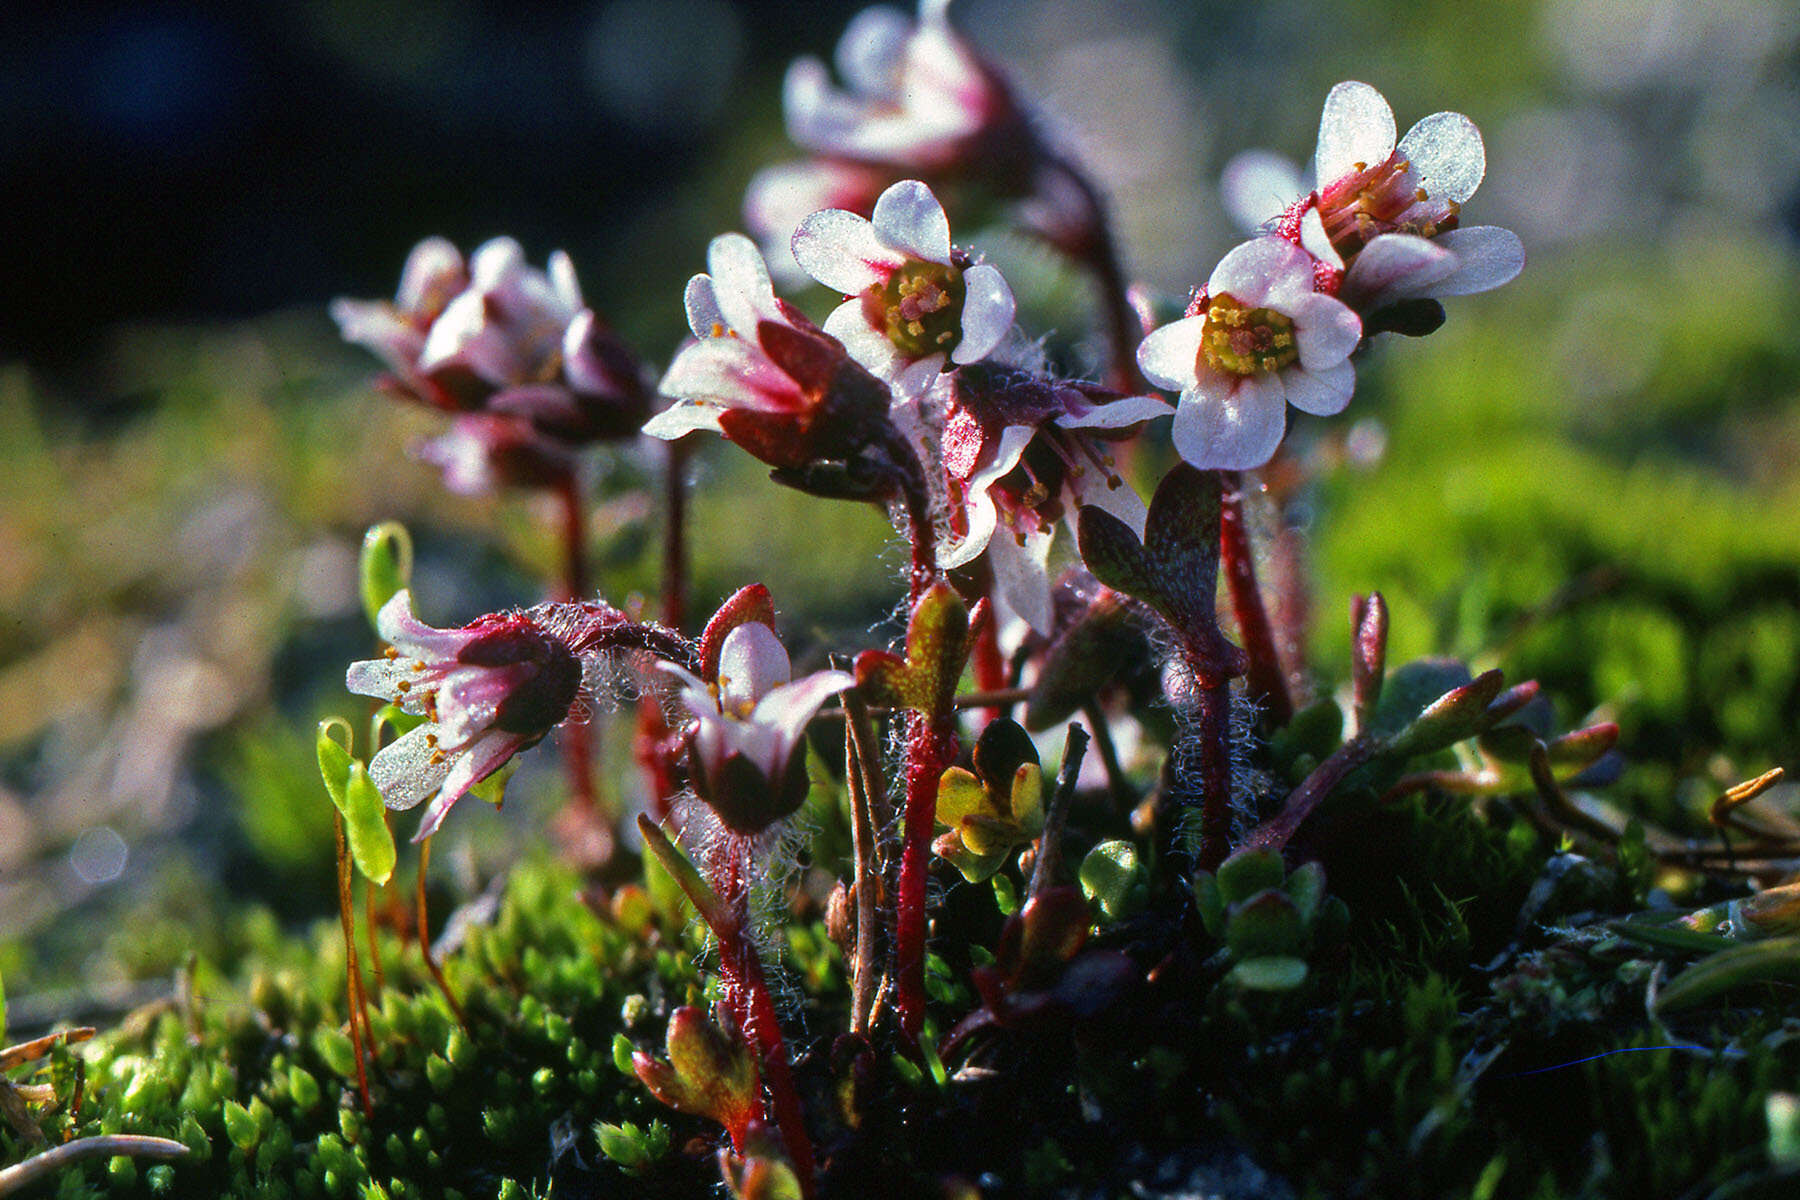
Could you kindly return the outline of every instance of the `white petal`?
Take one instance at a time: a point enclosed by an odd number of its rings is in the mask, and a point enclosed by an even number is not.
[[[1452,253],[1457,263],[1456,269],[1424,293],[1434,296],[1466,295],[1490,290],[1509,282],[1521,272],[1525,264],[1525,252],[1520,239],[1511,230],[1490,226],[1475,226],[1446,232],[1435,239],[1436,244]]]
[[[711,277],[715,300],[728,325],[743,337],[754,338],[760,320],[782,321],[782,317],[775,305],[772,284],[760,252],[752,241],[740,234],[728,233],[714,237],[708,248],[708,272]]]
[[[1361,321],[1353,311],[1335,298],[1315,293],[1302,298],[1300,303],[1286,310],[1295,322],[1295,334],[1301,366],[1310,371],[1324,368],[1342,361],[1355,349],[1362,336]]]
[[[1080,415],[1072,415],[1056,418],[1054,424],[1066,428],[1099,428],[1112,429],[1125,428],[1165,416],[1173,415],[1174,407],[1160,397],[1152,395],[1126,397],[1101,404],[1093,405]]]
[[[1326,231],[1318,207],[1314,204],[1302,218],[1300,227],[1301,247],[1314,257],[1339,270],[1344,269],[1344,260],[1332,244]]]
[[[1441,245],[1414,234],[1395,233],[1376,236],[1362,249],[1346,274],[1340,293],[1345,301],[1367,310],[1400,297],[1400,293],[1419,294],[1450,274],[1457,265],[1456,257]]]
[[[403,680],[410,686],[419,675],[412,659],[400,658],[353,661],[346,670],[345,687],[351,693],[395,702],[405,695],[397,686]]]
[[[1354,391],[1355,373],[1353,365],[1345,360],[1320,369],[1290,368],[1280,373],[1286,392],[1286,401],[1302,411],[1319,416],[1330,416],[1342,411],[1347,405]]]
[[[1045,528],[1026,534],[1024,544],[1020,545],[1012,530],[1002,530],[988,545],[988,561],[993,573],[996,590],[1009,606],[1037,632],[1048,636],[1053,630],[1053,607],[1047,563],[1053,537],[1053,528]]]
[[[928,186],[917,180],[902,180],[885,190],[876,201],[871,219],[874,232],[886,244],[919,259],[949,265],[951,246],[948,219],[941,204]]]
[[[1179,390],[1192,386],[1196,377],[1196,366],[1204,328],[1204,316],[1198,315],[1177,320],[1154,331],[1140,343],[1135,357],[1140,369],[1150,381],[1162,387]]]
[[[1102,472],[1089,470],[1071,483],[1077,503],[1069,507],[1068,513],[1072,528],[1080,506],[1094,506],[1124,522],[1141,540],[1144,534],[1147,517],[1147,509],[1143,501],[1129,482],[1122,481],[1114,488]]]
[[[511,276],[526,268],[523,247],[512,237],[495,237],[478,248],[470,257],[470,271],[473,289],[483,291],[502,286]]]
[[[1277,373],[1240,377],[1208,371],[1191,392],[1184,392],[1172,425],[1172,440],[1181,458],[1197,468],[1219,470],[1247,470],[1262,466],[1274,455],[1284,433],[1286,414],[1285,389]]]
[[[579,313],[585,306],[571,257],[560,249],[552,253],[548,260],[548,276],[557,299],[569,310]]]
[[[642,428],[642,433],[664,440],[675,440],[694,430],[705,430],[722,434],[719,418],[724,409],[710,401],[679,401],[649,419]]]
[[[400,810],[412,808],[440,787],[450,772],[452,764],[437,748],[441,737],[437,724],[428,722],[417,727],[378,751],[369,765],[369,774],[388,808]]]
[[[1409,161],[1431,202],[1453,201],[1459,204],[1467,201],[1476,191],[1485,174],[1485,150],[1479,130],[1467,116],[1455,112],[1439,112],[1422,119],[1411,128],[1399,144],[1401,155]]]
[[[827,316],[822,329],[843,344],[849,356],[872,373],[883,379],[893,379],[905,365],[897,349],[883,331],[870,325],[860,299],[851,299],[840,305]]]
[[[376,623],[378,635],[397,649],[402,656],[422,660],[434,665],[453,660],[472,637],[465,629],[442,630],[424,624],[413,615],[409,589],[401,588],[378,611]]]
[[[677,399],[710,401],[725,407],[743,407],[776,412],[794,411],[805,402],[798,384],[752,345],[737,337],[720,337],[691,342],[680,350],[658,388],[664,394]]]
[[[940,352],[907,364],[903,357],[896,354],[893,361],[896,368],[891,377],[892,392],[897,402],[922,395],[929,390],[941,375],[945,364],[945,356]],[[882,371],[871,369],[876,374],[888,378]]]
[[[403,269],[395,304],[402,311],[440,310],[452,295],[467,285],[468,277],[461,254],[452,243],[442,237],[432,237],[419,242],[410,253]]]
[[[682,683],[681,700],[699,720],[716,719],[719,715],[719,705],[709,686],[700,678],[677,664],[666,661],[660,661],[655,664],[658,669],[677,678]]]
[[[1235,246],[1215,268],[1208,280],[1208,294],[1214,298],[1227,294],[1248,307],[1262,306],[1271,293],[1298,290],[1310,291],[1312,282],[1311,259],[1307,253],[1284,238],[1271,235],[1253,239]]]
[[[419,843],[436,832],[452,806],[472,787],[501,767],[518,751],[523,740],[519,735],[494,732],[483,738],[457,756],[452,769],[444,780],[438,796],[428,808],[412,841]]]
[[[914,25],[910,15],[893,7],[876,6],[861,10],[847,25],[836,49],[835,62],[842,77],[851,88],[859,92],[880,95],[892,90],[895,70],[901,62],[907,41],[912,36]]]
[[[748,621],[732,629],[725,638],[719,653],[718,681],[722,705],[727,712],[734,714],[745,704],[753,705],[763,697],[791,681],[790,658],[772,628],[758,621]]]
[[[536,673],[536,667],[526,662],[500,667],[475,666],[461,667],[447,673],[437,691],[438,722],[443,736],[442,748],[448,751],[458,750],[473,742],[491,727],[500,705]]]
[[[1376,89],[1366,83],[1347,81],[1335,85],[1327,97],[1322,114],[1315,158],[1315,182],[1320,189],[1357,169],[1357,164],[1372,165],[1386,158],[1394,150],[1396,129],[1391,107]]]
[[[1260,233],[1265,225],[1281,215],[1285,209],[1307,191],[1297,166],[1284,156],[1265,150],[1251,150],[1237,155],[1226,166],[1221,182],[1221,196],[1227,213],[1243,232]]]
[[[771,691],[757,703],[749,723],[753,726],[774,731],[779,739],[780,753],[766,760],[771,779],[778,780],[787,758],[803,733],[806,725],[828,697],[854,685],[855,677],[843,671],[828,670],[815,673]]]
[[[997,510],[991,497],[984,489],[978,492],[972,490],[963,510],[968,526],[968,532],[956,540],[939,539],[935,551],[939,567],[948,570],[965,565],[975,559],[988,545],[997,527]]]
[[[961,318],[962,336],[951,357],[958,365],[979,361],[998,347],[1012,326],[1016,310],[1015,298],[1002,274],[997,268],[987,264],[978,264],[964,272],[965,298]]]
[[[720,336],[729,326],[719,305],[713,280],[707,274],[698,274],[689,279],[684,294],[684,306],[691,331],[698,337],[705,338]]]
[[[805,272],[820,283],[844,295],[854,295],[887,280],[904,262],[904,256],[883,243],[868,220],[843,209],[828,209],[813,213],[802,220],[792,236],[791,247],[793,256]]]

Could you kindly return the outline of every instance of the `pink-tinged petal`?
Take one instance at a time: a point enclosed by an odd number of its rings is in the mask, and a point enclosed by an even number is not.
[[[553,251],[548,260],[548,277],[552,290],[560,304],[569,310],[578,312],[586,308],[571,257],[562,250]]]
[[[883,332],[870,325],[860,299],[852,299],[836,307],[827,317],[822,327],[825,333],[837,339],[851,358],[878,377],[892,380],[905,366],[896,348]]]
[[[1253,239],[1233,247],[1215,268],[1208,280],[1208,294],[1215,298],[1227,294],[1249,308],[1262,306],[1271,293],[1302,287],[1309,292],[1312,280],[1310,258],[1303,250],[1281,237],[1271,235]]]
[[[435,834],[452,806],[474,786],[503,766],[521,747],[524,739],[520,735],[495,732],[484,737],[456,757],[453,768],[444,779],[438,795],[428,807],[412,840],[416,844]]]
[[[971,489],[963,509],[963,515],[968,527],[966,532],[959,537],[940,538],[936,545],[936,558],[940,568],[948,570],[963,566],[977,558],[988,546],[997,527],[997,512],[994,502],[985,489],[978,491]]]
[[[667,441],[676,440],[690,432],[700,429],[723,435],[719,419],[722,408],[711,401],[678,401],[649,419],[642,428],[643,434]]]
[[[428,722],[415,728],[377,752],[369,765],[369,774],[389,809],[403,810],[414,807],[440,787],[453,767],[448,757],[439,751],[440,732],[436,724]]]
[[[1331,242],[1316,204],[1308,210],[1302,218],[1300,226],[1301,247],[1315,258],[1339,270],[1344,269],[1344,261]]]
[[[1237,155],[1227,164],[1221,182],[1221,196],[1228,215],[1241,230],[1250,233],[1260,232],[1306,191],[1299,169],[1291,160],[1267,150],[1251,150]]]
[[[475,496],[487,494],[495,490],[499,484],[487,443],[467,422],[457,421],[444,433],[421,443],[413,450],[414,458],[440,469],[446,489],[458,495]]]
[[[466,630],[456,629],[443,630],[426,625],[413,615],[409,589],[401,588],[378,611],[376,623],[378,635],[397,649],[400,656],[437,665],[453,660],[475,636]]]
[[[806,398],[796,382],[772,363],[757,347],[732,336],[700,340],[682,347],[659,386],[662,393],[676,399],[710,401],[723,407],[750,408],[767,412],[794,412],[806,406]]]
[[[1022,545],[1011,530],[1003,531],[988,544],[988,559],[998,596],[1035,631],[1047,636],[1053,632],[1054,614],[1048,568],[1048,558],[1053,538],[1053,528],[1047,527],[1027,533]]]
[[[1500,227],[1476,226],[1449,231],[1438,236],[1435,243],[1453,254],[1457,264],[1456,269],[1422,294],[1449,296],[1473,294],[1499,287],[1517,277],[1525,265],[1525,253],[1521,240],[1511,231]]]
[[[1294,330],[1301,366],[1311,372],[1345,360],[1361,341],[1362,333],[1361,321],[1354,311],[1335,298],[1313,292],[1286,310],[1294,322]]]
[[[1280,373],[1285,387],[1287,402],[1302,411],[1319,416],[1335,415],[1346,407],[1353,394],[1355,378],[1354,366],[1347,361],[1341,361],[1319,369],[1290,368]]]
[[[760,622],[750,621],[733,628],[722,644],[719,657],[718,680],[722,705],[729,714],[736,715],[743,706],[753,704],[776,689],[790,683],[791,667],[788,655],[772,628]]]
[[[1395,148],[1396,126],[1391,108],[1379,91],[1366,83],[1347,81],[1335,85],[1325,100],[1315,158],[1315,180],[1320,189],[1357,169],[1384,160]]]
[[[397,687],[400,682],[407,682],[410,689],[412,683],[420,674],[412,660],[400,658],[391,659],[384,658],[373,660],[362,660],[351,663],[346,672],[345,687],[350,693],[391,701],[403,698],[407,694]]]
[[[512,276],[526,268],[523,247],[513,238],[504,236],[492,239],[477,248],[471,256],[469,266],[472,284],[475,290],[484,291],[504,286]]]
[[[1147,508],[1135,489],[1122,479],[1117,486],[1113,486],[1108,476],[1098,471],[1089,470],[1070,482],[1076,503],[1068,508],[1067,515],[1072,533],[1079,508],[1085,506],[1097,507],[1120,520],[1142,539],[1147,521]]]
[[[1464,203],[1475,193],[1485,174],[1485,150],[1479,130],[1467,116],[1454,112],[1439,112],[1426,117],[1415,124],[1398,145],[1400,152],[1410,163],[1419,183],[1433,203],[1448,201]]]
[[[902,180],[885,190],[876,201],[871,219],[874,232],[884,243],[916,258],[949,265],[951,245],[948,219],[941,204],[928,186],[917,180]]]
[[[1285,390],[1278,373],[1241,377],[1208,370],[1190,392],[1184,392],[1172,425],[1172,441],[1183,459],[1198,469],[1247,470],[1262,466],[1272,458],[1281,441],[1285,429],[1286,411]]]
[[[439,313],[453,296],[467,286],[469,279],[461,252],[451,243],[442,237],[432,237],[419,242],[410,253],[403,269],[395,303],[400,310],[410,313]]]
[[[783,318],[775,302],[771,280],[760,252],[752,241],[740,234],[728,233],[713,238],[708,248],[708,272],[711,276],[715,299],[729,327],[744,337],[753,338],[759,323],[764,320],[782,322]]]
[[[680,699],[694,716],[699,720],[716,719],[719,715],[718,701],[707,684],[695,674],[676,664],[665,661],[658,661],[656,668],[676,678],[681,684]]]
[[[340,298],[331,302],[329,311],[344,341],[362,346],[376,354],[387,368],[402,376],[412,371],[425,345],[425,336],[398,314],[393,306],[384,301],[368,301]]]
[[[1035,433],[1033,426],[1014,425],[1003,428],[991,459],[980,465],[965,484],[971,493],[983,493],[1017,465]]]
[[[1428,289],[1451,273],[1457,266],[1456,257],[1439,242],[1412,234],[1394,233],[1375,236],[1359,253],[1346,274],[1340,293],[1344,300],[1365,309],[1398,298],[1401,291],[1419,288]]]
[[[903,357],[896,354],[893,360],[896,368],[891,377],[892,394],[900,401],[921,396],[931,388],[944,369],[945,355],[940,352],[909,363]],[[883,372],[873,371],[879,376]]]
[[[1123,397],[1106,403],[1091,405],[1078,415],[1073,414],[1056,418],[1054,424],[1066,428],[1094,428],[1115,429],[1126,428],[1173,414],[1174,407],[1160,397],[1152,395]]]
[[[453,751],[470,744],[492,725],[501,704],[537,673],[535,664],[518,663],[502,667],[472,666],[458,668],[447,673],[437,690],[438,721],[443,737],[443,750]]]
[[[891,7],[875,6],[863,10],[854,16],[846,27],[836,48],[834,57],[839,73],[851,88],[859,92],[879,94],[890,89],[914,28],[913,20],[905,13]]]
[[[776,689],[761,698],[753,711],[749,724],[774,731],[783,750],[782,759],[797,745],[805,727],[828,697],[855,685],[855,676],[843,671],[828,670],[815,673]],[[768,762],[771,779],[777,779],[785,761],[762,760]]]
[[[1154,331],[1143,340],[1135,354],[1139,368],[1151,382],[1165,388],[1180,390],[1193,386],[1196,376],[1196,366],[1204,328],[1204,317],[1197,315],[1178,320]]]
[[[711,277],[705,274],[698,274],[690,278],[684,292],[684,305],[690,329],[697,337],[706,338],[722,336],[730,327],[718,302],[715,285]]]
[[[976,362],[986,357],[1000,345],[1012,327],[1016,310],[1016,302],[1012,291],[998,268],[987,264],[979,264],[964,271],[965,298],[961,320],[962,336],[951,356],[958,365]]]
[[[842,209],[828,209],[806,216],[795,230],[791,244],[793,256],[805,272],[824,286],[848,296],[885,282],[904,263],[904,255],[881,241],[868,219]]]

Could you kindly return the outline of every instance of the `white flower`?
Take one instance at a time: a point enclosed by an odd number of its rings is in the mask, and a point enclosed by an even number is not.
[[[1439,112],[1418,121],[1396,145],[1396,125],[1390,106],[1375,88],[1349,80],[1335,86],[1324,102],[1310,188],[1294,164],[1264,150],[1237,156],[1227,167],[1223,187],[1227,209],[1249,229],[1262,229],[1275,220],[1298,221],[1302,205],[1317,213],[1323,239],[1307,238],[1307,249],[1346,272],[1339,295],[1364,314],[1400,300],[1469,294],[1493,289],[1515,278],[1525,263],[1522,244],[1513,232],[1493,226],[1459,227],[1461,207],[1476,191],[1485,173],[1485,151],[1478,128],[1463,113]]]
[[[866,9],[853,18],[836,49],[836,64],[848,90],[834,87],[824,62],[810,57],[795,61],[787,74],[783,97],[789,133],[795,143],[816,154],[859,162],[884,164],[913,173],[944,171],[970,165],[985,147],[1019,150],[1029,138],[1000,136],[1003,130],[1025,133],[1018,109],[1002,80],[947,23],[948,0],[922,0],[916,23],[899,10],[883,6]]]
[[[425,625],[412,614],[409,591],[401,589],[382,607],[376,623],[380,635],[392,645],[387,657],[352,663],[345,678],[348,691],[387,700],[426,720],[375,754],[368,771],[389,808],[410,809],[436,791],[414,841],[431,835],[457,800],[520,751],[536,743],[566,718],[580,695],[583,673],[582,661],[538,611],[488,615],[460,629],[442,630]]]
[[[1354,389],[1354,369],[1347,359],[1362,337],[1358,316],[1336,298],[1314,291],[1314,257],[1282,237],[1270,235],[1237,246],[1215,267],[1204,294],[1205,311],[1157,329],[1138,347],[1138,367],[1157,385],[1181,391],[1171,434],[1177,450],[1188,463],[1203,469],[1251,470],[1269,461],[1282,439],[1287,404],[1317,415],[1332,415],[1346,407]]]
[[[902,394],[917,394],[949,361],[961,365],[981,360],[999,346],[1012,326],[1016,301],[997,267],[975,264],[953,251],[947,215],[930,188],[918,180],[904,180],[884,190],[875,203],[871,220],[842,209],[826,209],[803,219],[793,236],[793,257],[811,277],[849,298],[826,319],[823,330],[840,340],[852,356],[880,377],[892,380]]]
[[[751,619],[731,630],[720,647],[717,678],[710,683],[672,662],[658,665],[682,682],[681,700],[695,718],[688,731],[691,762],[696,790],[730,828],[742,833],[756,833],[797,808],[808,790],[803,757],[797,754],[804,730],[826,698],[855,684],[852,674],[828,669],[791,682],[791,666],[787,653],[769,625]]]

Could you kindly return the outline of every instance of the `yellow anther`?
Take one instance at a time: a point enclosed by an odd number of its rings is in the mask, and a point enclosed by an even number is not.
[[[390,660],[397,659],[399,655],[398,648],[389,645],[384,651],[384,657]]]

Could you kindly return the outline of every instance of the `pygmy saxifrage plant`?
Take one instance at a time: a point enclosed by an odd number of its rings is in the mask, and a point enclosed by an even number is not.
[[[1268,609],[1245,507],[1259,470],[1303,470],[1284,456],[1291,409],[1329,419],[1353,403],[1356,357],[1382,332],[1429,333],[1443,320],[1437,299],[1500,287],[1523,269],[1523,247],[1509,231],[1460,223],[1486,169],[1481,137],[1468,117],[1439,112],[1397,139],[1391,109],[1368,84],[1340,83],[1327,97],[1310,181],[1266,154],[1232,163],[1228,205],[1252,230],[1159,326],[1129,289],[1101,191],[1045,134],[1003,72],[956,32],[944,2],[925,2],[916,21],[882,8],[856,18],[838,50],[841,90],[816,59],[794,64],[784,94],[790,135],[812,158],[757,175],[744,204],[753,235],[719,234],[683,297],[690,338],[673,351],[651,416],[645,371],[584,306],[566,257],[532,272],[513,242],[489,242],[467,265],[441,241],[420,245],[392,305],[338,304],[344,334],[385,358],[395,391],[457,414],[460,449],[432,451],[454,488],[479,480],[566,487],[583,446],[633,429],[675,444],[695,432],[718,433],[808,495],[881,505],[910,544],[904,651],[857,646],[854,673],[828,667],[795,680],[768,592],[753,584],[726,601],[695,644],[673,628],[636,624],[573,585],[558,602],[444,631],[417,624],[402,591],[380,613],[393,654],[351,667],[348,685],[425,721],[377,751],[367,770],[391,807],[430,801],[422,838],[474,784],[585,710],[596,655],[631,647],[656,821],[638,819],[647,851],[693,904],[716,952],[713,1012],[688,1004],[669,1015],[666,1062],[638,1049],[632,1069],[658,1098],[726,1129],[725,1180],[738,1195],[850,1193],[832,1163],[880,1152],[852,1147],[873,1115],[878,1048],[913,1070],[1027,1030],[1084,1028],[1172,972],[1222,994],[1299,990],[1344,912],[1326,900],[1323,872],[1298,834],[1320,805],[1357,787],[1402,797],[1429,787],[1488,795],[1530,786],[1551,806],[1561,786],[1598,766],[1617,732],[1604,722],[1557,738],[1523,719],[1535,688],[1443,666],[1385,667],[1386,611],[1378,595],[1358,600],[1350,728],[1298,753],[1331,700],[1313,700],[1288,612]],[[776,971],[751,895],[809,832],[800,810],[837,783],[820,750],[841,722],[854,863],[832,919],[851,966],[852,1014],[828,1056],[790,1057]],[[1066,256],[1098,283],[1103,382],[1082,378],[1017,324],[1021,308],[1000,269],[952,238],[953,218],[977,196]],[[979,1007],[927,978],[933,943],[953,922],[931,885],[947,871],[994,888],[1008,921],[971,976]],[[1113,827],[1132,805],[1154,856],[1114,837],[1076,874],[1089,899],[1059,876],[1088,732],[1105,771]],[[1148,796],[1120,762],[1113,724],[1129,711],[1168,730]],[[1011,716],[1018,705],[1082,710],[1054,785],[1034,733]],[[842,298],[819,324],[780,293],[797,269]],[[1106,923],[1127,916],[1154,933],[1095,947],[1092,901]],[[684,594],[680,509],[670,511],[667,596]],[[1081,679],[1089,694],[1040,706],[1051,680]],[[1429,761],[1459,745],[1470,765],[1452,773]],[[681,457],[670,457],[671,499],[681,497]],[[1165,415],[1176,462],[1156,440]],[[893,723],[885,764],[876,726]]]

